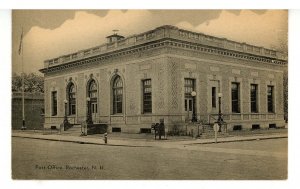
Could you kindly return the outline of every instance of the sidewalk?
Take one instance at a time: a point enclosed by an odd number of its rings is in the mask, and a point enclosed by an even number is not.
[[[215,138],[203,139],[183,138],[183,140],[170,139],[164,140],[154,140],[154,136],[152,139],[142,139],[120,138],[116,138],[108,136],[108,142],[109,143],[105,144],[103,139],[103,135],[76,136],[65,135],[55,134],[48,134],[46,135],[40,132],[20,131],[12,131],[12,137],[16,137],[36,139],[45,140],[57,141],[66,142],[71,142],[83,144],[107,145],[112,146],[117,146],[140,147],[158,147],[183,145],[202,144],[206,144],[215,143]],[[277,133],[273,134],[254,135],[240,136],[231,136],[223,138],[218,138],[217,141],[218,143],[231,142],[245,141],[258,140],[275,139],[280,138],[287,138],[289,134],[285,133]]]

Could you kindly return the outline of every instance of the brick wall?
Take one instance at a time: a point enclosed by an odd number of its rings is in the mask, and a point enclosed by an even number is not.
[[[44,103],[43,94],[26,94],[24,103],[25,105],[25,125],[28,129],[32,130],[33,129],[42,129],[43,127],[43,119],[42,115],[44,107]],[[21,129],[22,125],[23,116],[22,115],[22,96],[19,92],[19,94],[13,94],[12,99],[12,129],[17,129],[15,130]]]

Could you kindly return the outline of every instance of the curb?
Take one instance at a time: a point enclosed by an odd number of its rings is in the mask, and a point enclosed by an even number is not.
[[[274,137],[259,138],[243,139],[239,139],[227,141],[217,141],[217,143],[225,143],[236,142],[249,141],[264,140],[273,139],[288,138],[288,136],[278,136],[276,137],[272,136]],[[193,143],[190,145],[195,144],[215,144],[215,142],[213,141],[208,141],[210,142],[205,142]]]
[[[72,140],[47,138],[30,136],[24,136],[12,135],[12,137],[24,138],[31,139],[46,140],[50,141],[69,142],[81,144],[86,144],[99,145],[110,146],[114,146],[133,147],[155,147],[150,145],[148,146],[133,145],[119,144],[114,144],[106,143],[108,144],[102,143],[93,142],[85,141],[78,141]],[[232,140],[217,141],[217,143],[228,143],[232,142],[251,141],[260,140],[275,139],[284,138],[288,138],[288,136],[269,136],[271,137],[255,138],[243,138]],[[188,144],[183,144],[185,145],[204,144],[215,144],[215,142],[213,139],[212,141],[202,142],[192,142]]]
[[[115,146],[132,147],[154,147],[152,146],[146,146],[130,145],[115,144],[111,144],[107,143],[108,144],[100,143],[93,142],[81,141],[67,140],[61,139],[63,140],[57,139],[41,138],[37,137],[23,136],[16,136],[12,135],[12,137],[22,138],[33,139],[43,140],[52,141],[66,142],[82,144],[89,144],[96,145],[111,146]]]

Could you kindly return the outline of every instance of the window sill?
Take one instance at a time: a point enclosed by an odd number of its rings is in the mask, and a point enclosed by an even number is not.
[[[119,114],[111,114],[110,116],[114,117],[123,116],[125,114],[121,113],[117,113]]]

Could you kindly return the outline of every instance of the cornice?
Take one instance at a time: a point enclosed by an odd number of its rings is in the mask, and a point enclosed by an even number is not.
[[[139,52],[145,52],[152,49],[173,47],[173,48],[196,51],[197,52],[215,55],[220,56],[224,56],[236,59],[266,63],[278,65],[286,65],[287,61],[269,57],[256,55],[222,48],[214,47],[197,43],[170,38],[163,38],[158,40],[153,41],[130,47],[109,52],[98,55],[93,56],[72,61],[62,64],[47,67],[40,70],[43,73],[47,73],[56,72],[68,69],[85,65],[96,64],[100,64],[112,58],[120,57],[133,54]]]

